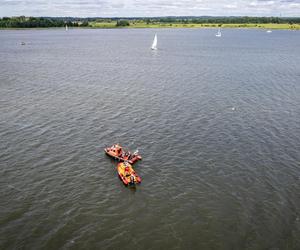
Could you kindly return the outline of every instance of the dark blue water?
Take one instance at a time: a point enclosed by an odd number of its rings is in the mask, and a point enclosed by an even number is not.
[[[300,31],[278,31],[267,34],[264,30],[224,29],[221,38],[215,37],[216,29],[168,29],[68,30],[28,30],[0,31],[0,249],[300,249]],[[134,189],[125,187],[117,177],[116,163],[104,155],[103,148],[116,142],[133,150],[138,148],[144,159],[133,167],[142,178],[142,183]],[[150,47],[156,31],[158,36],[158,51],[151,51]],[[20,45],[23,40],[27,45]]]

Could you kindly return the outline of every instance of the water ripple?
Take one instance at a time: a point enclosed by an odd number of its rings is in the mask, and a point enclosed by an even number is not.
[[[57,30],[0,31],[1,53],[0,84],[0,221],[0,249],[26,248],[31,249],[129,249],[133,248],[157,249],[298,249],[300,232],[299,197],[300,142],[299,55],[299,32],[277,31],[272,33],[272,38],[259,30],[226,30],[223,39],[215,39],[215,29],[195,30],[157,30],[160,49],[153,54],[148,48],[153,36],[153,30],[71,30],[67,33]],[[144,159],[133,166],[142,179],[142,183],[135,188],[125,188],[117,175],[116,162],[103,154],[103,148],[117,141],[132,150],[139,149]],[[31,41],[20,47],[19,39]]]

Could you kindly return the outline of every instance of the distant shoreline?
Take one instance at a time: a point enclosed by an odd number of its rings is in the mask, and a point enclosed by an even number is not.
[[[219,28],[217,27],[224,28],[247,28],[268,29],[272,29],[295,30],[300,30],[300,24],[293,24],[285,23],[287,24],[281,23],[283,24],[265,23],[229,23],[225,24],[211,23],[202,24],[192,23],[185,24],[181,23],[158,23],[154,24],[138,23],[132,23],[131,22],[129,26],[121,27],[117,27],[115,22],[108,23],[92,22],[89,25],[90,28],[104,28],[102,29],[109,28],[153,28]]]
[[[172,23],[156,24],[131,24],[128,26],[116,26],[116,23],[92,23],[85,27],[69,27],[69,29],[159,29],[157,28],[164,29],[180,29],[178,28],[185,29],[190,29],[195,28],[199,29],[214,28],[220,28],[224,29],[228,28],[239,29],[261,29],[284,30],[300,30],[300,24],[292,24],[294,25],[286,24],[272,24],[274,23],[266,24],[251,24],[253,23],[245,24],[222,24],[222,25],[214,23],[210,24],[182,24],[178,23],[176,24]],[[28,28],[12,27],[5,28],[0,26],[0,30],[35,30],[58,29],[66,29],[63,27],[32,27]]]
[[[300,30],[300,17],[250,17],[246,16],[236,17],[214,17],[210,16],[194,17],[185,16],[171,17],[140,17],[124,18],[118,17],[112,18],[88,17],[84,18],[76,17],[32,17],[21,16],[17,17],[6,17],[0,18],[0,29],[28,29],[35,28],[33,29],[56,28],[100,28],[104,29],[119,28],[214,28],[218,27],[223,28],[247,28],[270,29]]]

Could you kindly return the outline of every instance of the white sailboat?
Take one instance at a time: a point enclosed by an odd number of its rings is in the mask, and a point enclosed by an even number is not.
[[[272,31],[270,30],[265,31],[268,33],[272,33]]]
[[[68,26],[66,24],[65,29],[67,32],[68,30]]]
[[[216,37],[221,37],[221,33],[220,26],[216,35]]]
[[[157,34],[155,34],[153,42],[151,48],[153,50],[157,50]]]

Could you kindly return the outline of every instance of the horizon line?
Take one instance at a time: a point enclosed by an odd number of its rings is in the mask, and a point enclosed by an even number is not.
[[[213,16],[215,15],[198,15],[200,16],[194,15],[180,15],[154,16],[113,16],[109,17],[95,16],[81,16],[83,17],[77,16],[39,16],[27,15],[29,16],[23,15],[15,15],[13,16],[0,16],[0,18],[8,17],[9,18],[16,17],[20,17],[24,16],[24,17],[51,18],[100,18],[105,19],[116,18],[121,19],[121,18],[125,19],[130,18],[180,18],[178,17],[185,18],[202,18],[206,17],[221,18],[235,18],[242,17],[261,18],[300,18],[300,16],[277,16],[273,15],[269,16],[262,16],[242,15],[219,15]]]

